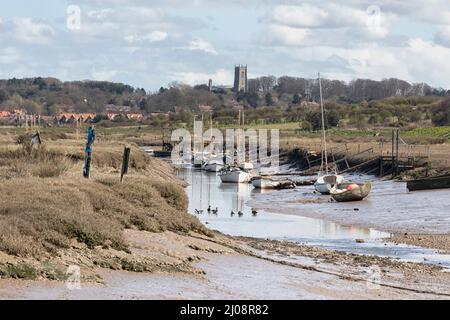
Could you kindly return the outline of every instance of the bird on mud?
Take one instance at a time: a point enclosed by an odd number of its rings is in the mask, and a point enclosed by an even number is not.
[[[253,216],[257,216],[258,213],[256,209],[253,208],[252,210],[252,214]]]
[[[203,212],[203,210],[201,210],[195,209],[195,213],[198,214],[202,214]]]
[[[241,211],[238,212],[239,217],[241,217],[245,214]]]

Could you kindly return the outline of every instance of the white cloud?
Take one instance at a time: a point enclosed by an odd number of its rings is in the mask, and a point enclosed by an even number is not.
[[[165,40],[167,38],[168,34],[166,32],[158,31],[153,31],[150,35],[148,39],[152,42],[156,42]]]
[[[88,11],[82,20],[81,29],[74,33],[83,37],[78,37],[79,41],[103,40],[107,41],[114,39],[121,38],[130,43],[139,42],[157,42],[165,40],[169,33],[176,33],[182,30],[183,19],[178,20],[167,14],[164,10],[155,8],[149,6],[135,7],[126,6],[122,7],[118,7],[95,10]],[[189,30],[189,28],[184,29]]]
[[[169,35],[165,32],[161,31],[153,31],[148,35],[143,36],[135,35],[129,35],[124,38],[128,43],[133,43],[147,41],[151,42],[155,42],[164,41],[168,36]]]
[[[410,0],[406,1],[400,0],[378,0],[375,2],[371,0],[351,0],[347,1],[355,6],[368,6],[372,4],[378,5],[381,9],[382,13],[393,13],[414,20],[434,24],[447,24],[450,20],[450,5],[448,0],[429,0],[425,1],[421,0]]]
[[[211,54],[216,55],[218,54],[212,44],[204,40],[200,39],[196,39],[189,42],[187,49],[193,51],[202,51]]]
[[[305,40],[307,40],[311,32],[307,29],[301,28],[295,28],[287,26],[275,25],[270,25],[268,29],[267,35],[263,41],[269,44],[279,45],[294,46],[301,46],[305,44]]]
[[[297,62],[303,67],[303,72],[322,70],[324,77],[347,80],[358,78],[367,78],[378,80],[385,78],[394,77],[413,82],[426,82],[432,85],[450,88],[450,81],[448,77],[450,73],[450,66],[447,62],[450,53],[450,49],[419,38],[408,40],[404,47],[388,46],[381,44],[375,44],[351,48],[338,48],[326,46],[320,46],[300,48],[278,48],[277,51],[289,57],[291,64]],[[327,68],[327,62],[333,57],[346,62],[339,68]]]
[[[55,30],[51,26],[44,23],[36,22],[29,18],[14,18],[12,21],[14,33],[15,40],[25,43],[34,44],[49,44],[56,33]]]
[[[299,5],[277,5],[271,9],[259,20],[267,24],[262,37],[264,43],[279,46],[306,46],[327,45],[340,46],[344,47],[350,44],[354,46],[357,42],[371,42],[387,38],[392,24],[397,18],[396,14],[381,12],[378,6],[372,6],[356,8],[324,2],[314,5],[307,2]]]
[[[273,11],[269,14],[269,19],[273,22],[292,26],[297,27],[317,27],[322,26],[329,15],[329,13],[321,8],[306,3],[299,6],[288,5],[284,5],[276,6]]]
[[[349,6],[339,5],[330,3],[314,4],[304,3],[300,5],[280,5],[276,6],[268,13],[264,16],[263,20],[267,20],[272,23],[294,27],[305,28],[329,28],[352,27],[385,27],[389,21],[395,18],[394,14],[386,12],[374,10],[380,8],[376,6],[372,6],[355,8]]]

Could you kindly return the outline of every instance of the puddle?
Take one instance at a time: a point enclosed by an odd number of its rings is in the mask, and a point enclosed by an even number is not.
[[[254,189],[251,184],[224,184],[215,173],[210,173],[190,168],[177,169],[178,176],[184,179],[189,185],[186,189],[189,200],[189,212],[193,213],[197,210],[203,210],[202,214],[196,215],[207,227],[234,236],[243,236],[277,240],[285,240],[330,249],[360,254],[374,255],[407,261],[436,264],[450,269],[450,255],[440,254],[434,250],[406,245],[399,245],[387,242],[391,234],[373,229],[356,226],[349,226],[320,219],[295,215],[295,210],[323,210],[344,211],[353,211],[354,204],[319,203],[309,204],[294,203],[300,199],[316,199],[321,197],[312,193],[312,187],[299,188],[295,190],[265,191]],[[261,210],[256,217],[252,215],[251,203],[256,200],[269,204],[270,210]],[[210,205],[212,209],[218,208],[218,215],[208,214],[207,209]],[[241,210],[244,214],[241,218],[236,214],[231,217],[231,211],[237,212]],[[290,214],[286,214],[286,210],[276,211],[277,207],[289,208]],[[356,243],[356,239],[363,239],[364,243]],[[377,206],[372,199],[370,207]],[[358,208],[367,204],[358,203]],[[386,202],[381,205],[386,207]]]

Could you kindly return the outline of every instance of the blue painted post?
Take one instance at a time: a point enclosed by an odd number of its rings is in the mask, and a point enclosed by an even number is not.
[[[85,162],[83,168],[83,176],[88,179],[90,176],[91,157],[92,155],[92,144],[94,143],[95,139],[95,131],[93,127],[89,127],[88,129],[88,133],[87,142],[85,150]]]

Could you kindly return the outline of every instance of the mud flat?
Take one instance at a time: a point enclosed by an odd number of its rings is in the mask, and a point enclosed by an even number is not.
[[[270,241],[247,238],[230,239],[219,234],[213,239],[198,235],[182,236],[171,233],[158,235],[133,231],[127,233],[127,239],[131,240],[133,254],[154,256],[156,251],[166,250],[166,255],[179,259],[192,260],[193,273],[170,272],[140,273],[102,269],[95,270],[103,279],[102,283],[82,282],[80,289],[70,290],[64,282],[48,281],[36,281],[0,280],[0,298],[5,299],[205,299],[417,299],[450,299],[450,274],[435,266],[398,262],[381,258],[352,255],[279,241]],[[375,270],[371,267],[375,265],[379,266]]]
[[[322,219],[335,222],[344,225],[372,228],[398,235],[392,239],[398,242],[447,250],[449,249],[448,234],[450,234],[450,213],[448,209],[450,205],[450,190],[441,190],[409,193],[406,189],[406,184],[401,182],[383,181],[368,177],[354,177],[354,179],[367,180],[372,180],[373,190],[369,197],[364,201],[352,203],[330,203],[328,198],[315,194],[313,187],[302,187],[290,192],[286,191],[280,191],[275,194],[263,194],[255,195],[249,204],[271,212],[303,216]]]

